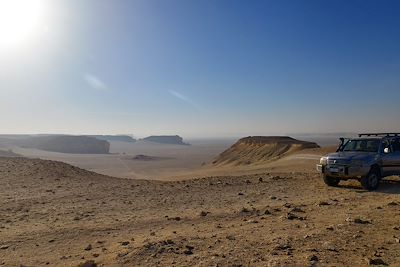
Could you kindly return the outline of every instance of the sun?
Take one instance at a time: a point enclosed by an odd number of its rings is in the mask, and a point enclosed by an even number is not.
[[[19,45],[28,43],[34,36],[37,33],[43,28],[43,22],[45,10],[45,5],[44,0],[0,0],[0,50],[6,50],[14,48]]]

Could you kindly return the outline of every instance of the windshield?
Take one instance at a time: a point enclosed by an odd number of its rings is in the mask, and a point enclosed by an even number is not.
[[[372,139],[362,139],[360,140],[349,140],[345,145],[342,150],[343,151],[349,151],[368,152],[378,152],[380,143],[380,140]]]

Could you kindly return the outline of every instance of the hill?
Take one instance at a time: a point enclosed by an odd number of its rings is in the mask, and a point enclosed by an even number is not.
[[[228,149],[219,155],[213,162],[214,165],[238,165],[261,164],[270,161],[275,160],[294,152],[309,148],[319,148],[318,144],[311,142],[302,141],[286,136],[250,136],[241,139]]]
[[[183,138],[177,135],[173,135],[169,136],[168,135],[164,135],[162,136],[151,136],[141,139],[141,140],[158,143],[165,144],[184,145],[190,145],[188,144],[183,142]]]
[[[13,152],[12,150],[0,150],[0,157],[20,157],[22,156],[18,154]]]
[[[138,141],[130,136],[126,135],[89,135],[89,137],[93,137],[100,140],[109,141],[115,141],[126,142],[133,143]]]
[[[65,135],[55,136],[51,135],[49,136],[37,136],[31,137],[24,139],[15,141],[15,144],[22,147],[39,149],[48,151],[64,153],[85,154],[109,154],[110,145],[108,141],[100,140],[93,137],[83,136],[73,136]]]

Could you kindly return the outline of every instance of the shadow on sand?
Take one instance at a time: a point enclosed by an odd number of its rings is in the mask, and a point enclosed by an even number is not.
[[[380,183],[380,184],[379,188],[375,191],[373,191],[377,193],[394,194],[400,194],[400,178],[398,177],[391,176],[391,177],[384,178]],[[357,193],[366,193],[369,191],[364,190],[358,182],[350,182],[352,183],[339,184],[338,188],[341,188],[351,190],[356,190]]]

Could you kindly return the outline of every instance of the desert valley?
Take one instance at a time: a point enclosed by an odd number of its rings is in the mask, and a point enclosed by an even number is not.
[[[289,137],[247,137],[234,142],[200,142],[189,145],[178,138],[179,144],[164,143],[142,140],[111,140],[108,154],[82,154],[48,151],[50,147],[27,145],[24,136],[3,137],[0,161],[1,206],[0,211],[0,266],[333,266],[400,265],[400,180],[396,177],[387,178],[377,192],[368,192],[362,189],[357,182],[342,182],[338,188],[326,186],[314,168],[320,156],[336,149],[334,145],[320,147],[317,143],[297,140]],[[67,142],[64,137],[56,141]],[[50,150],[58,150],[52,146]]]
[[[255,1],[233,0],[0,0],[0,267],[171,267],[309,267],[400,266],[400,75],[400,0],[261,0]]]

